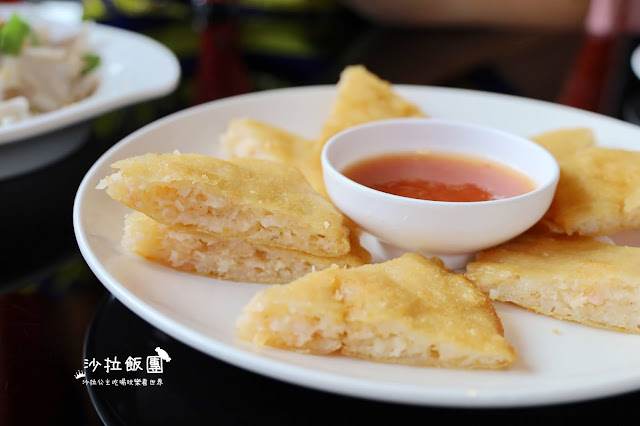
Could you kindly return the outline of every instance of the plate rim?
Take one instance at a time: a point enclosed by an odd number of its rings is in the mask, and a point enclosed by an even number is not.
[[[631,55],[630,62],[631,67],[634,73],[639,80],[640,78],[640,45],[638,45],[633,51]]]
[[[0,147],[19,142],[73,125],[127,105],[159,97],[171,92],[178,86],[181,75],[181,68],[177,57],[168,47],[148,36],[124,29],[98,23],[85,21],[90,24],[89,37],[96,36],[108,39],[110,35],[116,35],[121,38],[139,40],[152,47],[155,55],[167,61],[170,67],[164,68],[165,78],[162,83],[152,87],[137,90],[121,95],[102,97],[95,97],[95,93],[75,103],[50,112],[39,115],[0,129]],[[126,78],[126,74],[117,78]],[[101,66],[109,66],[104,62]],[[32,5],[35,9],[38,5]]]
[[[473,389],[438,389],[427,391],[422,387],[415,385],[384,383],[315,370],[309,367],[302,367],[242,349],[203,335],[183,324],[166,316],[152,306],[139,299],[103,268],[97,258],[92,252],[81,224],[81,209],[83,194],[88,188],[95,170],[103,165],[103,160],[140,135],[183,118],[223,103],[240,102],[244,99],[272,96],[287,92],[320,91],[335,90],[335,85],[315,85],[277,89],[251,93],[230,97],[187,108],[157,120],[132,133],[106,151],[87,172],[78,189],[74,203],[73,216],[74,231],[81,253],[96,276],[114,296],[137,315],[178,340],[197,350],[249,371],[302,386],[352,397],[360,397],[379,401],[428,406],[471,408],[509,408],[553,405],[597,399],[640,390],[640,375],[609,374],[604,381],[600,376],[600,386],[593,386],[593,376],[588,379],[574,377],[561,386],[556,386],[552,392],[538,387],[535,392],[521,393],[515,398],[505,398],[505,393],[485,391],[481,394],[475,394]],[[583,115],[594,116],[628,126],[638,132],[638,127],[619,119],[546,101],[477,90],[434,86],[393,84],[394,89],[405,90],[419,89],[434,90],[462,94],[471,92],[481,96],[513,98],[549,107],[576,111]],[[373,381],[377,386],[370,386]]]

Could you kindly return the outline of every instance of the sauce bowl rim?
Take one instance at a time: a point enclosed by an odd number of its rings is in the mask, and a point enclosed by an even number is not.
[[[336,134],[330,138],[324,146],[321,153],[321,161],[323,173],[329,172],[335,175],[341,184],[352,185],[356,189],[372,196],[382,197],[390,202],[405,202],[410,204],[426,206],[437,206],[455,208],[462,206],[480,206],[502,204],[516,202],[521,199],[533,196],[547,190],[558,183],[560,175],[560,169],[557,161],[550,152],[530,139],[490,126],[462,121],[447,119],[410,117],[380,120],[351,127]],[[342,171],[338,170],[329,159],[328,151],[346,135],[360,131],[366,128],[386,126],[392,124],[412,123],[421,122],[431,124],[443,124],[473,130],[490,131],[505,137],[516,139],[521,143],[539,151],[549,161],[549,165],[552,169],[549,177],[539,185],[530,174],[520,170],[514,170],[535,182],[535,189],[516,196],[484,201],[440,201],[420,199],[391,194],[368,187],[345,176]],[[499,162],[480,153],[463,151],[454,153],[473,156],[483,159]],[[377,157],[363,152],[358,159],[349,163],[352,165],[360,161]],[[400,154],[412,152],[408,150],[395,150],[381,155],[387,155]],[[516,168],[500,162],[501,165],[514,169]],[[443,151],[433,151],[441,153]]]

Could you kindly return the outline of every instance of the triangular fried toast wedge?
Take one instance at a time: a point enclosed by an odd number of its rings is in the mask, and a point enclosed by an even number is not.
[[[352,267],[370,263],[372,256],[360,246],[357,236],[351,236],[351,253],[334,257],[317,256],[294,250],[290,250],[238,240],[218,240],[206,234],[173,228],[159,223],[139,212],[132,212],[126,216],[122,245],[127,249],[143,257],[181,271],[234,281],[270,284],[279,283],[287,283],[312,271],[325,269],[332,266],[345,267]]]
[[[336,134],[351,127],[370,122],[387,119],[410,117],[425,117],[424,113],[415,105],[409,102],[394,92],[391,83],[380,78],[361,65],[352,65],[347,67],[341,72],[337,87],[337,94],[327,118],[316,141],[315,152],[311,157],[311,161],[307,164],[305,173],[314,188],[319,188],[318,192],[327,195],[322,172],[321,157],[322,150],[327,141]]]
[[[572,158],[578,151],[596,145],[595,135],[591,129],[583,127],[577,127],[575,128],[566,128],[545,132],[529,138],[534,141],[549,151],[555,157],[557,161],[563,161]]]
[[[438,259],[430,260],[418,254],[409,253],[391,261],[349,269],[331,268],[307,275],[289,284],[273,286],[259,293],[250,301],[237,321],[239,337],[257,344],[317,354],[340,353],[344,355],[383,362],[442,367],[498,369],[511,364],[517,355],[504,339],[502,325],[489,299],[464,276],[447,270]]]
[[[394,92],[391,83],[380,78],[361,65],[351,65],[344,69],[337,84],[337,94],[328,117],[325,122],[318,138],[319,143],[322,147],[326,141],[339,132],[354,126],[374,121],[394,118],[411,117],[425,117],[424,113],[415,105],[409,102]]]
[[[255,158],[276,161],[298,168],[316,191],[324,191],[324,186],[322,182],[318,183],[316,173],[309,173],[309,165],[312,160],[312,156],[316,154],[314,140],[307,139],[261,121],[244,118],[231,120],[226,130],[220,138],[221,155],[226,159],[241,158]]]
[[[640,248],[619,246],[598,241],[590,237],[572,236],[535,232],[529,232],[505,244],[479,253],[475,261],[468,264],[466,274],[478,287],[489,295],[491,299],[514,303],[535,312],[592,326],[640,334]]]
[[[314,140],[304,138],[280,128],[261,121],[245,118],[237,118],[230,121],[225,132],[220,138],[221,155],[226,159],[241,158],[253,158],[277,161],[299,168],[311,151]]]
[[[340,256],[350,252],[349,230],[344,224],[345,218],[331,203],[314,191],[297,169],[273,161],[250,159],[237,159],[228,161],[196,154],[171,154],[165,153],[136,156],[116,162],[112,166],[119,171],[103,179],[98,187],[106,190],[111,197],[165,225],[208,234],[217,239],[244,239],[250,242],[301,251],[321,256]]]
[[[558,233],[597,236],[611,235],[620,231],[640,228],[640,152],[594,146],[595,141],[591,131],[582,127],[551,132],[532,138],[552,153],[560,165],[560,177],[554,199],[542,222],[553,231]]]

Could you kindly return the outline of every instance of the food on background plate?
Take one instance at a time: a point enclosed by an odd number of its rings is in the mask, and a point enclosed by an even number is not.
[[[85,24],[71,31],[62,31],[59,27],[45,26],[28,23],[16,14],[5,22],[0,23],[0,126],[21,121],[33,115],[56,110],[85,98],[94,92],[99,83],[98,68],[101,59],[92,51],[88,37],[89,27]]]
[[[161,224],[139,212],[131,212],[125,219],[125,226],[122,244],[125,248],[148,259],[182,271],[234,281],[271,284],[276,283],[287,283],[312,271],[325,269],[334,265],[340,267],[352,267],[370,263],[371,255],[361,247],[355,233],[351,238],[351,252],[345,255],[333,257],[317,256],[302,252],[248,242],[242,239],[220,240],[203,233],[191,232]]]
[[[196,154],[161,153],[141,155],[118,161],[111,166],[119,170],[101,181],[98,188],[103,189],[114,199],[149,216],[160,223],[189,231],[205,233],[217,239],[242,239],[253,243],[297,250],[316,255],[330,257],[344,255],[350,251],[349,230],[344,224],[344,216],[329,202],[313,190],[297,169],[267,160],[239,159],[228,161]]]
[[[640,333],[640,248],[619,246],[598,241],[590,237],[561,235],[545,233],[538,228],[502,245],[479,253],[475,261],[468,264],[466,274],[481,290],[489,294],[490,299],[513,303],[542,314],[562,319],[571,320],[591,326],[632,333]]]
[[[587,129],[565,129],[541,135],[532,138],[552,153],[556,158],[560,167],[560,177],[554,200],[542,221],[554,232],[568,234],[607,236],[620,231],[640,228],[640,152],[594,146],[595,141]]]
[[[464,276],[448,271],[439,259],[430,260],[418,254],[409,253],[391,261],[348,269],[332,268],[309,274],[289,284],[272,286],[255,295],[237,320],[237,336],[258,345],[264,345],[316,354],[337,354],[383,362],[442,367],[496,369],[505,367],[516,361],[517,355],[504,338],[502,325],[489,299]]]

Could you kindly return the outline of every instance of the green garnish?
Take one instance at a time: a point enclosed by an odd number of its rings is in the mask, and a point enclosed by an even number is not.
[[[85,75],[89,73],[99,66],[100,62],[100,58],[99,56],[94,54],[89,53],[82,56],[86,64],[81,73],[83,75]]]
[[[0,29],[0,51],[10,55],[18,55],[22,48],[26,36],[32,33],[31,27],[15,13],[11,17]]]

